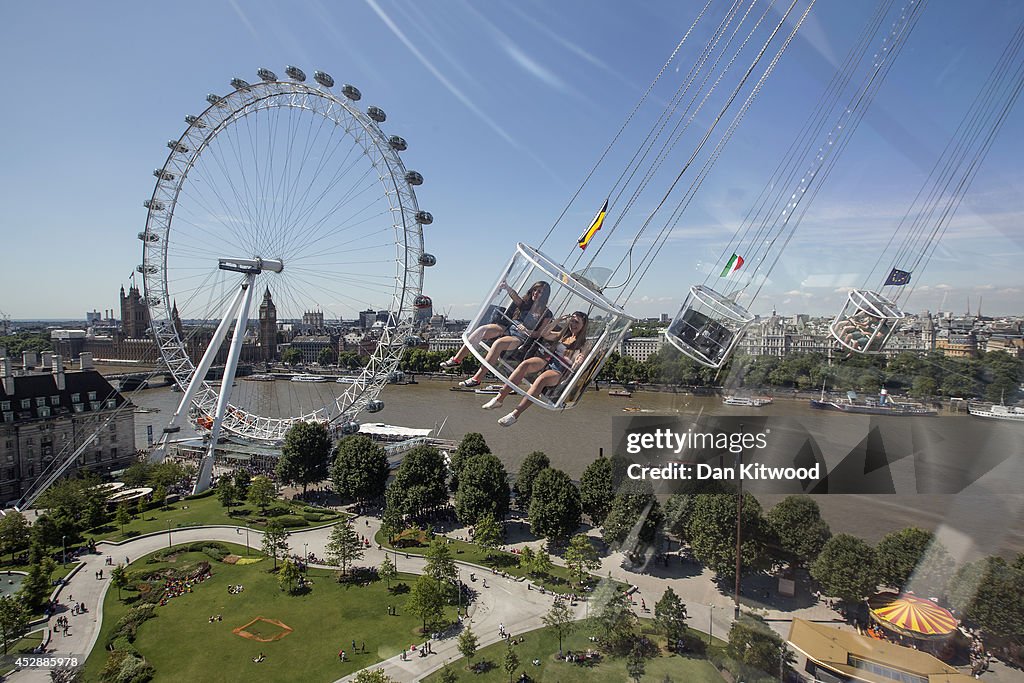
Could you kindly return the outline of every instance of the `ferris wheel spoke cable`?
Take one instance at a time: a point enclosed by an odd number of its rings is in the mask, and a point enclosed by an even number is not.
[[[570,198],[539,245],[541,248],[545,244],[607,155],[652,91],[670,64],[675,60],[677,55],[714,0],[707,0],[687,31],[677,45],[630,113],[589,171],[580,185]]]
[[[205,179],[210,192],[218,199],[223,209],[223,215],[219,215],[211,207],[207,207],[211,217],[215,218],[237,239],[239,244],[248,244],[252,236],[247,234],[238,226],[232,224],[234,220],[241,219],[245,221],[251,226],[256,222],[251,210],[241,198],[239,191],[236,187],[226,162],[223,158],[218,145],[208,145],[203,153],[221,170],[221,177],[226,183],[226,188],[234,199],[231,203],[221,191],[221,184],[217,182],[217,178],[201,173],[200,179]],[[194,191],[198,190],[198,184],[194,183],[189,188]]]

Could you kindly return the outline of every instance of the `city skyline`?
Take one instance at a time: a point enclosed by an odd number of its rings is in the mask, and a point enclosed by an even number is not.
[[[167,157],[164,142],[181,134],[184,115],[202,110],[206,92],[226,92],[232,76],[254,79],[257,67],[322,69],[364,91],[364,104],[377,104],[389,113],[383,128],[410,141],[405,163],[427,179],[417,192],[420,205],[436,217],[424,230],[426,249],[439,259],[425,274],[424,291],[451,318],[472,318],[517,242],[538,243],[695,16],[698,7],[657,2],[635,6],[459,4],[431,14],[410,3],[369,1],[332,7],[217,4],[208,9],[207,21],[192,25],[194,50],[159,52],[152,45],[172,45],[183,19],[180,8],[130,6],[93,12],[68,4],[61,13],[42,7],[13,7],[0,50],[9,62],[32,63],[41,78],[57,78],[67,106],[5,107],[0,124],[23,133],[11,138],[0,185],[0,222],[7,238],[1,311],[15,319],[77,320],[88,311],[115,307],[116,293],[141,261],[142,201],[153,193],[152,171]],[[929,6],[847,151],[750,311],[834,316],[848,288],[861,285],[1014,27],[1024,16],[1024,7],[993,2],[976,9],[949,2]],[[760,97],[650,271],[626,302],[626,310],[640,318],[675,314],[689,286],[722,268],[719,254],[737,228],[871,8],[816,6]],[[986,315],[1019,314],[1022,244],[1019,163],[1024,115],[1014,108],[926,271],[917,275],[908,312],[930,310],[975,311],[980,297]],[[569,251],[597,207],[574,206],[551,242],[555,259]],[[633,236],[605,230],[597,235],[613,264]],[[352,319],[352,312],[334,310],[328,316]]]

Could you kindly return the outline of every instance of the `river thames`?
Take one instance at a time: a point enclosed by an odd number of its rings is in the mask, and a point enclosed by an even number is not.
[[[1024,494],[1020,493],[1024,475],[1024,425],[987,421],[946,412],[931,418],[884,418],[809,410],[808,401],[783,399],[761,408],[723,406],[720,397],[639,391],[630,398],[609,396],[605,389],[590,392],[571,410],[552,412],[533,406],[513,427],[501,428],[496,421],[516,404],[511,396],[503,409],[484,411],[480,407],[490,396],[449,390],[453,382],[422,378],[418,384],[387,386],[381,395],[386,407],[378,414],[361,416],[361,421],[430,428],[444,425],[438,436],[456,440],[469,432],[480,432],[513,476],[525,456],[536,449],[545,452],[554,464],[576,480],[601,451],[610,457],[614,450],[613,424],[621,429],[628,418],[656,423],[701,415],[795,420],[813,434],[820,457],[830,471],[850,473],[850,455],[870,448],[873,439],[883,440],[891,463],[885,477],[885,493],[831,493],[815,497],[834,533],[852,533],[874,542],[888,532],[912,525],[938,531],[943,542],[961,557],[999,553],[1010,557],[1024,551]],[[344,386],[335,383],[311,384],[280,381],[272,382],[237,381],[235,389],[238,405],[257,407],[262,414],[282,416],[323,406]],[[136,413],[137,445],[145,445],[148,425],[158,437],[182,395],[164,387],[137,392],[132,398],[138,407],[156,411]],[[873,476],[871,461],[854,457],[855,478]],[[781,498],[780,494],[757,494],[766,509]],[[830,491],[845,490],[834,481]]]

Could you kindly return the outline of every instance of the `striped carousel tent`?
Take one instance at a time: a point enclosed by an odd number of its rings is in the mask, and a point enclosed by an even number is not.
[[[948,611],[930,600],[918,597],[909,593],[897,593],[882,592],[869,599],[868,604],[872,619],[884,628],[907,637],[922,639],[940,639],[948,637],[956,631],[958,623],[955,617]]]

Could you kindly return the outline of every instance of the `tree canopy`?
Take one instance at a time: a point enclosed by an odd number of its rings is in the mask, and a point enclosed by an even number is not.
[[[534,481],[529,512],[529,518],[532,533],[556,542],[560,542],[568,538],[579,527],[581,520],[581,507],[579,493],[571,479],[561,470],[548,468],[542,471]]]
[[[861,539],[848,534],[838,534],[826,542],[810,569],[811,576],[821,585],[824,594],[836,597],[848,603],[856,603],[872,595],[877,589],[880,579],[877,555],[874,548]]]
[[[486,514],[498,520],[507,515],[510,501],[510,493],[507,474],[501,461],[494,455],[487,453],[472,456],[465,460],[459,474],[459,485],[455,495],[455,509],[459,520],[466,524],[473,525]]]
[[[602,526],[611,507],[614,493],[611,461],[602,455],[587,466],[581,477],[580,484],[580,495],[583,512],[589,517],[595,526]]]
[[[732,578],[735,574],[737,496],[727,494],[697,494],[694,498],[688,528],[688,534],[694,557],[722,578]],[[762,569],[767,559],[762,539],[764,523],[761,513],[761,507],[755,496],[744,492],[741,519],[741,571],[745,573]]]
[[[309,484],[324,480],[328,474],[329,461],[332,445],[326,425],[319,422],[299,422],[292,426],[285,435],[282,451],[277,463],[276,472],[281,482],[303,486],[304,493]]]
[[[532,451],[524,460],[520,466],[513,490],[515,494],[517,506],[522,510],[528,511],[531,499],[533,483],[540,472],[550,467],[550,459],[546,454],[540,451]]]
[[[399,514],[417,515],[446,503],[448,499],[448,491],[446,485],[446,474],[447,470],[442,454],[432,446],[422,445],[417,446],[406,452],[391,484],[388,489],[388,505],[394,505]]]
[[[811,563],[817,556],[831,535],[830,527],[821,517],[819,506],[811,497],[800,495],[790,495],[770,509],[766,516],[768,526],[778,541],[780,547],[789,562],[802,565]]]
[[[638,542],[649,543],[653,540],[664,519],[664,514],[660,505],[650,490],[639,487],[630,487],[616,494],[603,525],[603,539],[611,545],[619,545]],[[634,550],[632,546],[623,548],[628,551]]]
[[[390,467],[385,449],[365,435],[357,434],[340,439],[337,445],[337,451],[330,475],[335,492],[344,499],[364,502],[383,496],[390,471]]]

